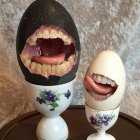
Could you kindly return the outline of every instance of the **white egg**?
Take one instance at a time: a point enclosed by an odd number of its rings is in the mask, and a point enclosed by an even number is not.
[[[94,58],[88,68],[84,79],[85,93],[85,99],[87,104],[91,107],[98,110],[107,110],[116,108],[120,103],[124,94],[125,90],[125,85],[126,81],[125,76],[125,71],[123,63],[119,55],[112,51],[102,51]]]

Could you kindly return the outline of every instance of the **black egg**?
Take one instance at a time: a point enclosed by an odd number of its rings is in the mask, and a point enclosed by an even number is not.
[[[40,85],[54,85],[67,83],[75,78],[77,70],[79,65],[80,55],[80,42],[78,32],[74,22],[71,16],[65,8],[61,4],[54,0],[37,0],[31,4],[27,9],[23,15],[20,22],[17,34],[16,44],[17,54],[18,61],[21,69],[27,81],[33,84]]]

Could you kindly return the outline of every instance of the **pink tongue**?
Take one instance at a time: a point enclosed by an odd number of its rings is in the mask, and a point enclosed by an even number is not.
[[[60,54],[51,56],[34,56],[32,57],[32,61],[37,62],[41,64],[54,65],[61,64],[65,59],[65,54],[63,53]]]
[[[90,76],[86,75],[84,79],[84,84],[87,89],[91,92],[93,92],[97,94],[104,95],[109,94],[114,92],[114,88],[108,85],[99,84],[94,82]]]

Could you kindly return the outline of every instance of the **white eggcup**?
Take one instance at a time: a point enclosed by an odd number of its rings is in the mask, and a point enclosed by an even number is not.
[[[94,109],[90,107],[86,104],[85,103],[85,107],[86,115],[87,119],[91,126],[94,127],[97,131],[97,133],[92,134],[88,136],[87,140],[115,140],[115,139],[112,135],[105,133],[105,131],[112,127],[115,123],[117,121],[120,107],[119,105],[117,108],[110,110],[105,111],[101,111]]]
[[[87,70],[86,75],[87,75],[91,77],[94,75],[92,74],[99,75],[107,79],[111,79],[111,81],[114,81],[114,85],[115,83],[117,87],[115,91],[115,92],[109,95],[106,95],[106,98],[104,95],[99,95],[93,93],[91,97],[91,93],[86,89],[85,90],[85,98],[86,102],[90,107],[101,111],[102,110],[106,110],[115,109],[120,103],[124,94],[125,90],[125,85],[126,81],[125,76],[125,71],[123,63],[119,55],[112,51],[102,51],[95,57],[89,66]],[[93,80],[95,78],[94,76]],[[103,97],[103,96],[104,96],[104,100]],[[100,78],[99,80],[101,80]]]
[[[27,93],[30,100],[34,105],[37,110],[43,114],[44,114],[44,116],[40,121],[37,127],[36,133],[37,137],[38,140],[66,140],[68,137],[68,128],[66,123],[63,119],[63,118],[59,116],[60,114],[66,110],[69,106],[71,102],[74,93],[74,89],[75,79],[67,83],[59,85],[48,86],[44,86],[32,84],[27,82]]]

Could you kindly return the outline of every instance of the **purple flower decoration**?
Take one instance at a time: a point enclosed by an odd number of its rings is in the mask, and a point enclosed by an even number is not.
[[[44,91],[45,99],[48,101],[55,102],[57,99],[56,95],[52,94],[52,91],[50,90],[48,91]]]
[[[44,104],[42,103],[46,104],[46,101],[45,100],[38,97],[37,96],[36,101],[37,101],[41,104]]]
[[[55,109],[56,108],[51,108],[50,111],[54,111]]]
[[[68,100],[71,95],[71,92],[69,90],[65,93],[65,96]]]
[[[52,90],[47,90],[49,91],[45,90],[42,90],[44,91],[40,91],[39,97],[36,98],[36,101],[40,103],[38,104],[42,104],[49,105],[51,106],[50,111],[53,111],[60,105],[56,102],[60,100],[60,96],[62,96],[62,95],[66,97],[68,100],[71,95],[71,92],[69,90],[65,93],[60,94],[55,91],[54,93]]]
[[[110,115],[105,115],[105,113],[102,117],[100,114],[96,114],[96,116],[92,116],[88,119],[90,119],[90,123],[95,126],[100,127],[103,125],[107,126],[111,120],[115,117],[114,115],[108,116]]]
[[[102,122],[105,123],[103,124],[107,126],[109,122],[111,119],[108,115],[104,115],[102,118]]]
[[[97,118],[93,116],[91,116],[90,119],[92,125],[96,125],[97,123]]]

